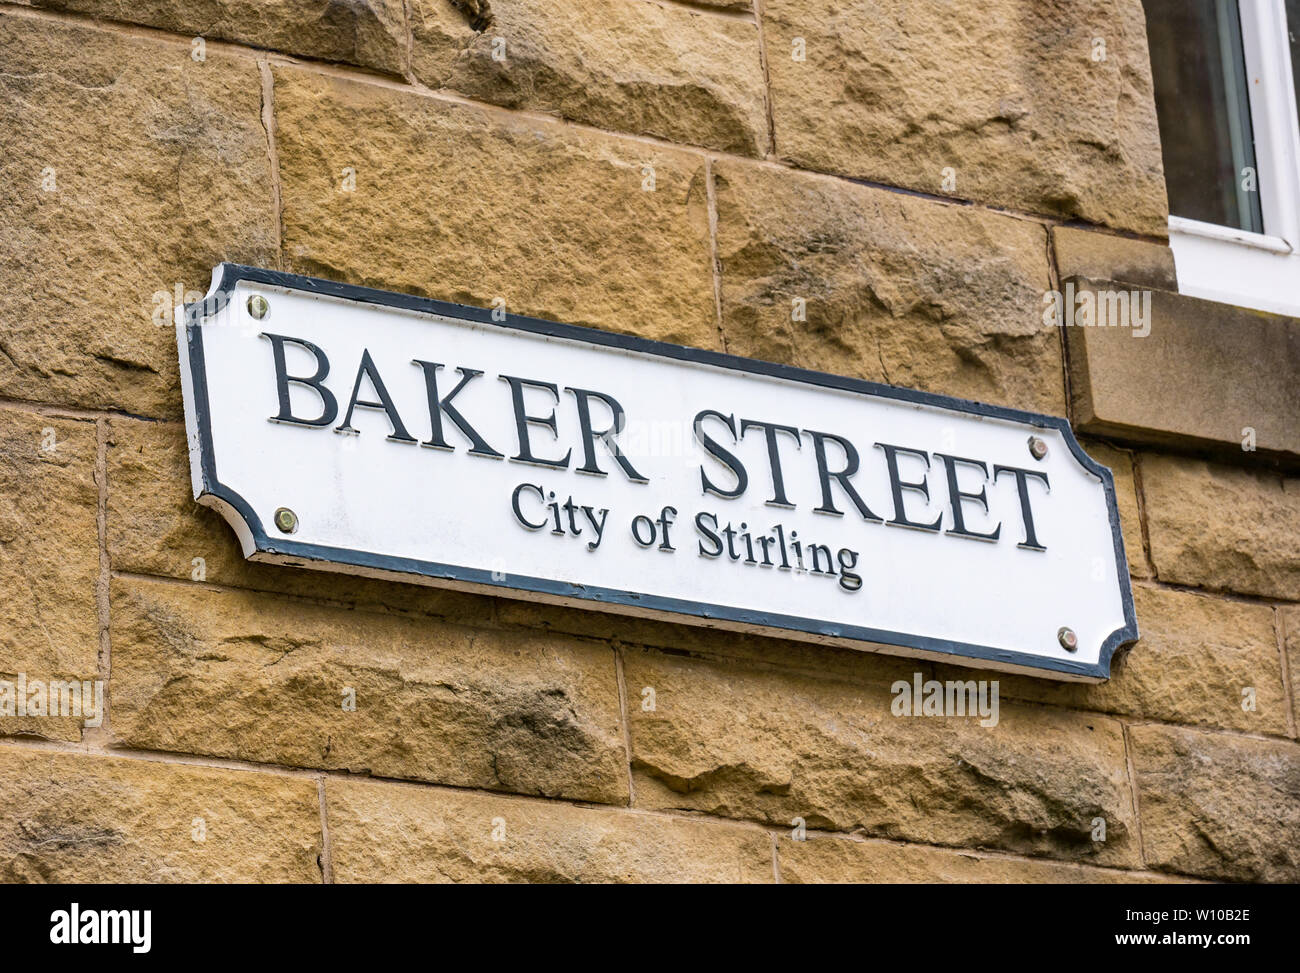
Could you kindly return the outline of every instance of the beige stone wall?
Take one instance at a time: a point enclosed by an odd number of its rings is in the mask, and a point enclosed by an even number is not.
[[[1115,475],[1142,639],[1100,687],[1008,676],[996,729],[961,719],[895,719],[888,710],[893,679],[966,675],[946,666],[243,562],[230,528],[191,500],[169,294],[205,291],[212,265],[230,260],[524,313],[1061,415],[1072,409],[1067,341],[1042,321],[1042,294],[1071,274],[1171,288],[1162,170],[1140,0],[848,0],[490,0],[491,25],[477,0],[38,0],[0,4],[0,677],[104,679],[108,714],[99,728],[50,717],[0,717],[0,879],[86,881],[1063,881],[1300,880],[1300,756],[1296,720],[1300,651],[1300,479],[1254,462],[1120,440],[1083,442]],[[791,321],[792,299],[807,301],[807,321]],[[1098,402],[1107,377],[1087,376]]]

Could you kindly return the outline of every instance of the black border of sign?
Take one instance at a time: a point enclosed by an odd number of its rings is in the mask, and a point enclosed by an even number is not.
[[[406,576],[460,584],[507,593],[512,590],[536,593],[560,601],[590,601],[673,617],[714,621],[715,626],[772,629],[843,644],[864,643],[897,648],[1030,670],[1051,671],[1079,681],[1108,680],[1111,657],[1118,647],[1137,640],[1139,635],[1111,471],[1086,455],[1065,418],[1043,415],[652,340],[510,314],[495,322],[490,310],[238,264],[223,263],[214,271],[212,288],[202,301],[185,306],[184,330],[201,460],[196,497],[202,503],[207,496],[224,503],[243,520],[253,539],[256,554],[348,565],[391,577]],[[243,497],[217,480],[202,338],[202,321],[210,310],[223,308],[240,281],[373,305],[443,316],[498,328],[538,334],[823,387],[1059,430],[1078,463],[1101,479],[1106,496],[1126,625],[1105,638],[1096,666],[985,646],[700,602],[514,575],[507,581],[495,580],[490,571],[302,543],[267,534],[258,516]]]

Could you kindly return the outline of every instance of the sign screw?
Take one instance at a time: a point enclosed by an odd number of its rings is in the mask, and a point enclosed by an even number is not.
[[[1070,627],[1061,627],[1058,632],[1058,640],[1061,646],[1068,651],[1073,652],[1077,650],[1078,646],[1078,636]]]
[[[1048,452],[1048,447],[1046,441],[1037,436],[1030,436],[1028,442],[1029,452],[1034,459],[1040,461],[1044,459]]]
[[[247,307],[250,316],[256,320],[263,320],[269,313],[269,303],[265,297],[259,294],[254,294],[248,298]]]
[[[298,524],[298,519],[296,514],[288,508],[280,507],[274,513],[274,522],[278,529],[284,533],[290,534],[296,532]]]

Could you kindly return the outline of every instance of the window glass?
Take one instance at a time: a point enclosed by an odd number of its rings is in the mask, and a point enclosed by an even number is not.
[[[1239,11],[1237,0],[1144,0],[1166,180],[1171,214],[1259,233],[1264,232]],[[1300,0],[1287,0],[1289,11],[1300,7]]]

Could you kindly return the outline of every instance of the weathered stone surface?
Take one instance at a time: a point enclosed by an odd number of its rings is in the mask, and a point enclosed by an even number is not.
[[[397,74],[405,69],[406,27],[403,0],[193,0],[32,0],[33,6],[69,10],[108,19],[146,25],[197,37],[233,41],[259,48],[360,65]]]
[[[612,803],[626,802],[628,785],[614,662],[608,645],[460,627],[425,620],[283,602],[270,596],[238,591],[216,591],[171,583],[116,580],[112,597],[112,730],[120,743],[147,749],[197,753],[266,762]],[[355,692],[355,711],[344,710],[349,688]]]
[[[266,135],[261,119],[261,82],[255,60],[211,50],[205,63],[192,61],[188,44],[141,39],[7,13],[0,16],[0,210],[7,214],[0,246],[0,396],[159,415],[181,412],[175,339],[170,315],[176,289],[204,293],[214,264],[224,260],[275,266],[275,224]]]
[[[1291,693],[1292,736],[1296,734],[1296,721],[1300,719],[1300,609],[1293,607],[1279,609],[1279,620],[1283,635],[1289,686]]]
[[[16,683],[19,672],[29,680],[93,680],[97,674],[99,645],[96,592],[99,570],[99,547],[97,529],[98,488],[95,481],[96,433],[94,424],[0,408],[0,680]],[[0,716],[0,733],[25,733],[65,740],[80,740],[80,719],[46,716]]]
[[[739,12],[750,13],[753,9],[753,0],[691,0],[695,5]]]
[[[550,606],[522,600],[502,599],[497,602],[496,621],[503,626],[606,640],[634,651],[647,647],[685,653],[708,659],[741,661],[781,670],[842,679],[869,685],[889,684],[899,678],[910,678],[915,671],[930,672],[931,663],[896,656],[762,635],[750,635],[577,608]],[[629,686],[630,696],[639,701],[642,686]]]
[[[761,155],[769,142],[757,24],[695,11],[677,6],[609,0],[585,0],[580,4],[558,4],[541,0],[493,0],[491,26],[479,33],[449,0],[412,0],[413,71],[418,80],[433,88],[448,88],[471,97],[512,108],[544,111],[601,128],[642,134],[750,155]]]
[[[1213,879],[1258,882],[1300,882],[1300,744],[1151,725],[1130,729],[1146,860],[1155,867]]]
[[[1111,680],[1095,686],[1014,675],[999,676],[1002,698],[1026,699],[1076,708],[1188,724],[1283,736],[1288,733],[1287,707],[1272,611],[1269,607],[1173,590],[1136,586],[1133,591],[1141,639],[1113,662]],[[936,678],[986,679],[988,674],[940,665]],[[1253,700],[1254,710],[1242,709],[1247,698]],[[1249,688],[1254,696],[1242,695]]]
[[[116,570],[260,590],[277,591],[345,605],[376,606],[403,611],[418,611],[463,622],[491,622],[497,599],[436,588],[245,561],[233,530],[218,513],[193,501],[184,426],[179,423],[149,422],[114,417],[108,421],[107,462],[108,495],[107,540],[111,563]]]
[[[1169,445],[1221,455],[1230,464],[1264,459],[1293,468],[1300,466],[1300,365],[1300,320],[1203,300],[1161,290],[1149,291],[1149,322],[1135,325],[1126,304],[1142,293],[1126,284],[1077,278],[1070,282],[1081,292],[1096,295],[1096,326],[1067,326],[1074,419],[1081,430],[1137,444]]]
[[[1271,597],[1300,600],[1300,478],[1172,456],[1141,454],[1139,464],[1151,553],[1156,574],[1162,581]]]
[[[1127,562],[1131,578],[1151,578],[1151,570],[1144,548],[1141,526],[1141,518],[1134,473],[1134,459],[1131,453],[1096,441],[1082,440],[1081,444],[1089,456],[1112,471]]]
[[[724,330],[731,353],[840,374],[1056,414],[1065,411],[1060,341],[1055,330],[1042,325],[1042,295],[1049,286],[1045,231],[1038,224],[820,177],[802,176],[771,167],[723,161],[715,169]],[[796,320],[798,299],[807,320]]]
[[[1109,234],[1089,231],[1073,227],[1055,226],[1051,230],[1052,245],[1058,274],[1062,280],[1076,276],[1117,281],[1176,292],[1178,288],[1173,252],[1168,246]]]
[[[1150,873],[1091,867],[1067,863],[995,856],[916,845],[903,845],[882,841],[812,836],[799,842],[783,836],[776,844],[782,884],[873,883],[908,884],[1088,884],[1160,882],[1162,877]]]
[[[1141,0],[1000,0],[995,4],[917,3],[910,0],[765,0],[763,11],[778,155],[799,165],[933,193],[944,193],[1006,207],[1099,223],[1161,237],[1166,234],[1167,204]],[[1095,37],[1105,42],[1105,60],[1094,59]],[[944,188],[945,169],[954,170],[955,188]],[[805,60],[795,60],[797,38],[804,40]]]
[[[628,651],[624,665],[628,687],[653,687],[655,708],[629,707],[636,805],[649,808],[687,809],[787,826],[798,816],[812,829],[863,830],[870,835],[957,846],[986,847],[1108,864],[1136,865],[1138,855],[1121,726],[1112,719],[1003,703],[997,727],[980,727],[975,719],[892,716],[889,683],[874,687],[851,686],[799,676]],[[1093,819],[1106,819],[1106,842],[1092,841]]]
[[[665,149],[291,68],[276,68],[275,92],[286,258],[292,270],[486,307],[502,299],[508,311],[697,346],[718,346],[703,159]],[[355,171],[355,191],[341,190],[344,168]]]
[[[315,883],[322,879],[318,862],[321,840],[318,788],[314,780],[278,775],[168,764],[155,761],[0,747],[0,859],[0,881],[72,883],[137,882],[164,883],[284,882]]]
[[[760,636],[752,637],[735,633],[726,633],[686,624],[676,624],[589,609],[554,606],[530,601],[501,598],[496,603],[496,619],[500,625],[578,636],[691,651],[715,648],[720,644],[731,646],[755,639],[764,644],[770,644],[773,640]]]
[[[635,812],[582,808],[560,803],[483,796],[392,784],[330,780],[326,782],[327,818],[330,831],[333,876],[336,882],[565,882],[772,883],[773,877],[771,839],[764,831],[718,822],[682,820]]]

